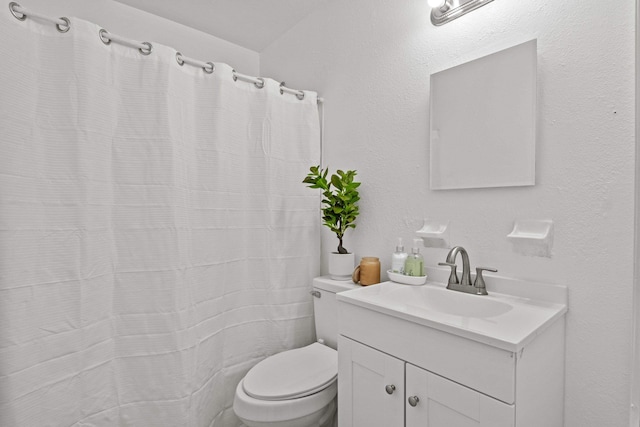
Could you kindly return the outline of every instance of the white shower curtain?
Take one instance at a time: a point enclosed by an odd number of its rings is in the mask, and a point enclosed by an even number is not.
[[[213,74],[175,60],[175,49],[155,44],[149,56],[118,43],[102,44],[96,25],[72,17],[70,31],[62,34],[50,23],[29,19],[21,23],[6,11],[0,13],[0,359],[0,427],[85,426],[217,426],[239,426],[231,408],[236,384],[248,369],[267,355],[309,343],[313,337],[311,280],[319,271],[319,195],[301,184],[309,166],[319,163],[319,131],[316,93],[306,92],[303,100],[279,90],[278,83],[266,78],[264,89],[233,78],[231,67],[217,63]]]

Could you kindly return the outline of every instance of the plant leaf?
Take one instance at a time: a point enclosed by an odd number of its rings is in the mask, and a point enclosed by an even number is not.
[[[331,184],[339,190],[342,190],[343,188],[343,184],[339,177],[335,174],[331,176]]]

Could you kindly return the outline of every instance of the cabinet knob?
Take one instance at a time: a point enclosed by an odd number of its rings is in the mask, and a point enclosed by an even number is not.
[[[418,402],[419,402],[419,398],[416,396],[412,396],[408,398],[408,403],[413,407],[417,406]]]
[[[391,385],[386,385],[385,390],[389,395],[393,394],[396,389],[395,385]]]

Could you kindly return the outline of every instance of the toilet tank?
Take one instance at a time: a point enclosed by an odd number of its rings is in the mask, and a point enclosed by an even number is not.
[[[338,311],[337,306],[336,293],[361,287],[350,280],[346,281],[331,280],[329,276],[323,276],[313,279],[313,290],[318,292],[314,294],[314,315],[317,340],[322,339],[326,345],[337,350],[338,326]]]

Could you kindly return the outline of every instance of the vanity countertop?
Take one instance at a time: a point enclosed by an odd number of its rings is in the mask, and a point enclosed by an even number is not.
[[[481,296],[448,290],[443,283],[429,282],[422,286],[410,286],[389,281],[336,294],[339,302],[358,306],[446,332],[512,352],[520,351],[539,334],[567,313],[566,288],[562,286],[541,284],[528,285],[519,281],[501,278],[491,278],[498,290],[511,289],[516,295],[501,293],[489,288],[489,295]],[[531,292],[526,286],[535,286]]]

